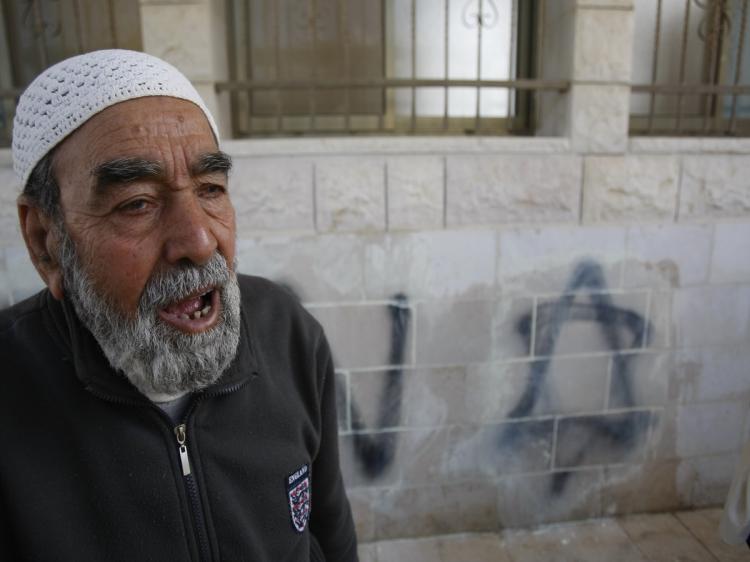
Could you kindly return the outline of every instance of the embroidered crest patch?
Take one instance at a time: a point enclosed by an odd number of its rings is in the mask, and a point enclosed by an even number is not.
[[[292,523],[297,532],[302,533],[305,529],[310,516],[311,506],[310,473],[307,463],[286,478],[286,485]]]

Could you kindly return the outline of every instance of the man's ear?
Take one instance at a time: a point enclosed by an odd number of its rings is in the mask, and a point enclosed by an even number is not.
[[[34,204],[26,196],[20,195],[17,201],[18,214],[23,237],[32,262],[53,296],[58,300],[62,300],[64,293],[62,270],[57,258],[58,252],[58,235],[53,219]]]

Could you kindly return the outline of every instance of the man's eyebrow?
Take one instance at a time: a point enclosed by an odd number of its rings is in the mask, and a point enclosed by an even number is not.
[[[222,151],[217,151],[208,153],[202,154],[193,165],[191,169],[191,173],[195,177],[205,174],[212,173],[228,173],[232,167],[232,160],[229,155]]]
[[[97,191],[101,192],[111,185],[118,184],[128,183],[145,178],[155,178],[160,177],[163,173],[163,166],[158,162],[138,157],[122,157],[113,159],[98,165],[93,172],[95,179],[95,186]]]

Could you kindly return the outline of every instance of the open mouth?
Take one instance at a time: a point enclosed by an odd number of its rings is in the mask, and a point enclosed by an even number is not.
[[[195,333],[203,331],[213,326],[218,320],[220,308],[219,290],[215,287],[210,287],[197,292],[179,301],[174,302],[159,310],[159,315],[161,319],[176,328],[189,333]]]

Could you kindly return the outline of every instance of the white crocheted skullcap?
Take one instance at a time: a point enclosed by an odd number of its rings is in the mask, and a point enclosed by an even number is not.
[[[12,148],[14,170],[24,186],[37,163],[65,138],[92,117],[108,107],[123,101],[150,96],[165,96],[183,99],[195,103],[205,114],[218,143],[219,136],[216,123],[198,93],[188,79],[173,66],[154,56],[134,51],[113,49],[91,52],[69,58],[50,67],[37,76],[20,97],[14,120]]]

